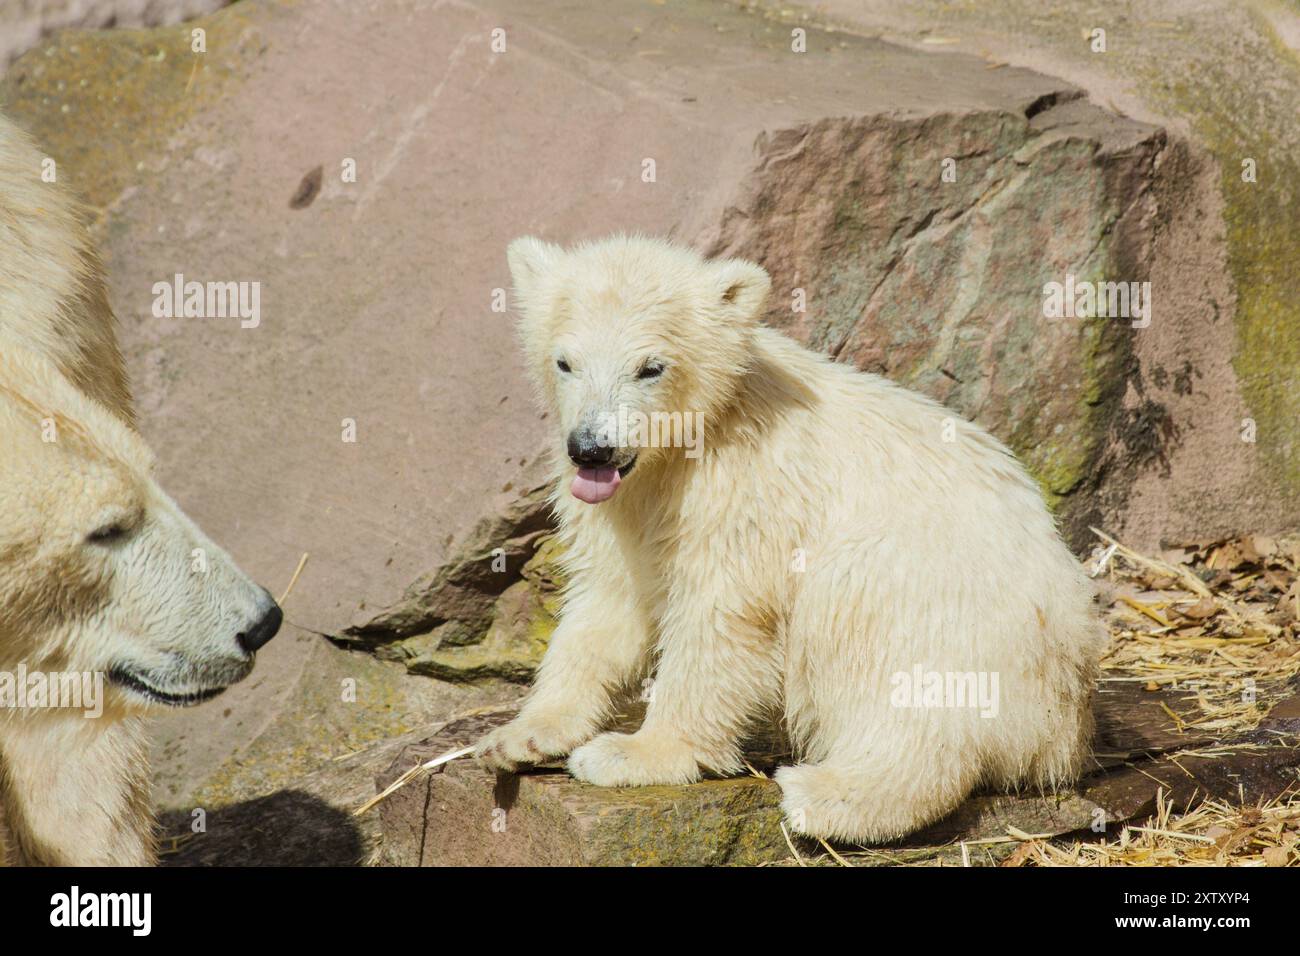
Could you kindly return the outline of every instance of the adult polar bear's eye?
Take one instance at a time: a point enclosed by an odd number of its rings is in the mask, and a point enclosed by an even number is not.
[[[568,362],[565,359],[561,358],[556,360],[556,366],[561,372],[566,374],[571,372],[571,368]]]
[[[662,375],[665,369],[665,365],[655,360],[651,360],[642,366],[636,377],[641,380],[648,380],[657,378]]]
[[[125,539],[131,531],[121,523],[113,523],[101,527],[87,535],[86,541],[91,544],[111,544]]]
[[[128,513],[121,512],[113,514],[101,516],[100,525],[87,535],[85,539],[87,544],[104,546],[119,543],[130,537],[139,527],[143,519],[143,513]]]

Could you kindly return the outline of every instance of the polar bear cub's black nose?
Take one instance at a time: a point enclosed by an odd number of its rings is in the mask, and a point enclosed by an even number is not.
[[[244,651],[251,654],[259,649],[271,640],[277,633],[282,623],[283,617],[282,610],[267,593],[267,597],[270,604],[269,608],[260,620],[248,630],[240,633],[236,637],[238,643]]]
[[[615,450],[611,444],[601,441],[599,433],[590,429],[580,428],[572,431],[567,439],[567,450],[570,458],[578,467],[597,468],[608,465],[613,461]]]

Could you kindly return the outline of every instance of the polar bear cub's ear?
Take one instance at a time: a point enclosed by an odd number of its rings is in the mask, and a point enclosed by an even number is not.
[[[552,273],[564,255],[563,249],[557,245],[527,235],[511,242],[507,250],[507,259],[516,293],[526,309],[536,303],[539,289],[547,276]]]
[[[756,322],[762,310],[770,289],[771,281],[767,272],[760,266],[750,261],[739,259],[726,259],[712,262],[713,272],[711,287],[715,299],[714,307],[724,320],[741,324],[750,324]]]

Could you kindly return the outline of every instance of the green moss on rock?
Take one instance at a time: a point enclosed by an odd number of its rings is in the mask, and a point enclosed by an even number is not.
[[[530,682],[549,644],[550,638],[558,622],[562,573],[559,564],[560,549],[554,536],[546,536],[539,541],[536,553],[524,564],[518,580],[503,592],[494,605],[490,625],[478,636],[458,634],[455,641],[440,640],[439,634],[447,625],[427,635],[416,635],[397,644],[399,653],[411,673],[457,682],[498,679],[521,683]]]
[[[26,127],[68,173],[67,179],[94,208],[105,209],[129,186],[140,186],[158,166],[171,141],[190,120],[221,97],[236,95],[241,80],[263,48],[256,22],[266,11],[262,6],[238,4],[186,24],[149,29],[59,33],[16,60],[0,84],[0,107]],[[206,30],[205,53],[191,52],[191,31],[196,27]]]

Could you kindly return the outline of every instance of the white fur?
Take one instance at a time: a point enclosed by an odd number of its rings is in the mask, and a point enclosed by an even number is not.
[[[182,697],[220,689],[248,674],[254,659],[237,644],[237,636],[265,617],[273,602],[177,508],[152,478],[153,458],[134,429],[129,396],[99,266],[74,204],[62,187],[40,181],[40,152],[0,116],[0,460],[0,671],[128,673],[164,694]],[[144,864],[154,859],[145,740],[139,716],[151,703],[138,691],[109,680],[103,717],[88,720],[80,710],[0,709],[0,794],[17,861],[66,865]],[[110,541],[87,540],[94,532],[114,525],[123,532]]]
[[[522,715],[480,742],[479,758],[502,769],[566,752],[575,777],[606,786],[684,783],[741,769],[739,745],[756,718],[782,712],[801,761],[777,773],[790,821],[805,834],[850,840],[893,839],[948,814],[976,787],[1057,786],[1077,774],[1091,738],[1090,700],[1103,638],[1089,583],[1060,537],[1033,481],[996,438],[921,395],[833,362],[756,323],[770,284],[761,267],[736,260],[706,262],[692,251],[650,239],[620,237],[566,251],[534,239],[518,239],[509,249],[527,361],[556,429],[555,502],[571,582],[559,625]],[[570,429],[619,408],[706,413],[703,456],[691,461],[678,449],[618,449],[616,462],[637,461],[610,501],[588,506],[568,493],[575,470],[562,449]],[[1000,691],[996,718],[969,707],[894,707],[894,674],[923,671],[996,673]],[[619,694],[653,668],[654,692],[643,727],[634,734],[598,733]],[[667,365],[657,380],[636,378],[648,358]]]

